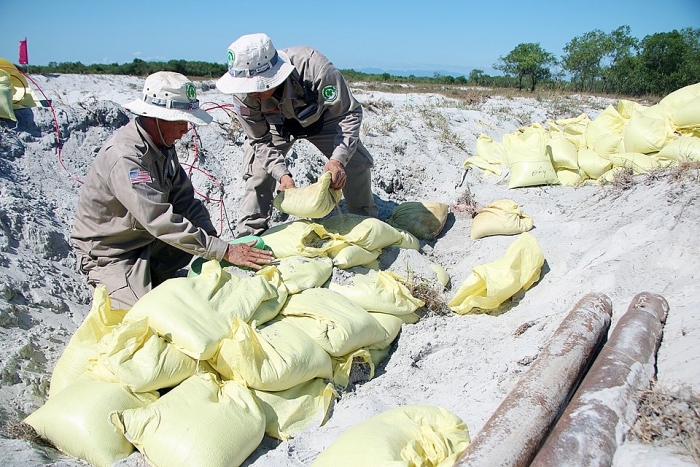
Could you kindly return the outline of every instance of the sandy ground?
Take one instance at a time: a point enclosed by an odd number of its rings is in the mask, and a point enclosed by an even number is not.
[[[376,160],[372,183],[382,219],[388,218],[394,206],[404,201],[436,201],[452,204],[469,192],[480,207],[501,199],[511,199],[534,220],[533,234],[546,258],[540,280],[531,289],[517,293],[497,314],[425,316],[415,325],[404,325],[388,359],[378,368],[374,379],[342,393],[327,424],[311,426],[290,441],[282,442],[266,437],[244,466],[307,466],[345,430],[376,414],[401,405],[425,404],[444,407],[465,421],[473,438],[525,373],[573,306],[587,293],[606,293],[613,305],[612,328],[638,292],[662,294],[670,307],[655,365],[659,388],[700,390],[700,290],[697,262],[700,255],[698,177],[636,176],[632,186],[538,187],[508,189],[508,173],[484,178],[481,169],[470,170],[462,183],[463,161],[475,153],[476,138],[483,132],[497,141],[519,127],[587,113],[592,119],[615,100],[582,96],[547,98],[506,98],[493,91],[488,96],[467,102],[430,94],[379,92],[359,82],[352,88],[366,109],[361,138]],[[118,106],[138,96],[144,81],[131,77],[60,75],[30,77],[53,103],[62,145],[60,161],[55,150],[54,116],[49,107],[18,111],[19,125],[0,122],[0,422],[19,420],[44,404],[52,370],[66,344],[89,310],[91,294],[77,272],[68,239],[81,179],[104,139],[130,117]],[[470,240],[472,216],[454,210],[437,240],[421,241],[420,253],[388,248],[379,259],[396,272],[408,267],[438,286],[430,263],[442,265],[451,276],[451,286],[440,293],[447,302],[476,266],[501,258],[516,236],[496,236]],[[196,170],[192,175],[197,191],[219,202],[207,201],[215,225],[233,223],[243,190],[239,172],[242,136],[232,128],[226,111],[212,108],[215,122],[198,130],[199,167],[216,177],[216,184]],[[6,466],[75,466],[88,464],[27,441],[0,437],[0,453]],[[624,440],[614,460],[616,466],[694,465],[691,457],[680,447],[657,447]],[[309,183],[320,173],[324,161],[312,146],[300,141],[288,160],[298,185]],[[198,94],[205,107],[230,102],[209,81]],[[193,163],[196,145],[191,131],[178,146],[181,162]],[[119,465],[145,465],[141,454],[135,453]],[[223,238],[233,234],[224,226]]]

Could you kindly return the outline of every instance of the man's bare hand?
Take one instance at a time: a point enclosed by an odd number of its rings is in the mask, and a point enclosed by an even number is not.
[[[324,167],[324,172],[331,172],[331,183],[330,188],[335,189],[340,189],[344,188],[347,180],[346,173],[342,164],[335,160],[329,160]]]
[[[234,265],[239,266],[243,266],[258,270],[272,261],[273,255],[271,251],[254,248],[256,242],[255,240],[245,243],[232,244],[228,246],[224,259]]]
[[[292,177],[288,175],[283,175],[279,183],[277,190],[277,192],[280,192],[291,188],[295,188],[295,183]]]

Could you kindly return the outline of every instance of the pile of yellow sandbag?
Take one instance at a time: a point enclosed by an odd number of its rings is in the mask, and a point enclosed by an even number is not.
[[[357,216],[344,216],[318,224],[300,220],[274,228],[262,237],[277,255],[276,263],[243,278],[232,274],[215,261],[204,262],[199,275],[168,280],[144,296],[129,310],[112,310],[105,288],[97,287],[90,312],[70,341],[54,369],[48,401],[24,420],[63,452],[101,466],[108,466],[138,449],[153,466],[225,466],[241,464],[259,444],[264,434],[286,440],[316,420],[324,421],[338,390],[348,386],[354,367],[363,366],[371,379],[376,364],[382,360],[404,323],[417,322],[416,310],[425,304],[412,296],[399,277],[373,269],[344,285],[331,282],[333,267],[375,260],[382,248],[393,246],[418,247],[415,237],[374,219]]]
[[[477,138],[476,155],[465,160],[464,167],[473,166],[497,175],[501,175],[500,164],[506,164],[510,170],[509,188],[554,184],[575,186],[587,180],[599,182],[612,181],[617,172],[626,168],[642,174],[656,167],[666,167],[684,160],[700,161],[700,83],[677,90],[666,96],[656,105],[648,107],[626,100],[620,100],[616,106],[609,106],[592,121],[586,114],[573,118],[547,121],[547,128],[537,123],[504,136],[501,144],[483,133]]]

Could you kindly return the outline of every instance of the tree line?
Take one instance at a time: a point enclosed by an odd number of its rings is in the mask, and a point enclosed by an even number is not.
[[[369,81],[390,83],[460,85],[474,85],[490,87],[512,87],[534,91],[537,87],[593,93],[621,94],[634,96],[651,95],[665,95],[680,88],[700,81],[700,28],[690,28],[649,35],[640,40],[633,37],[629,26],[622,26],[608,33],[597,29],[576,37],[566,43],[561,58],[543,49],[539,43],[520,43],[505,56],[500,56],[493,68],[502,72],[503,76],[491,76],[478,69],[472,70],[467,77],[446,75],[435,73],[432,77],[398,76],[387,73],[371,74],[348,69],[340,70],[348,81]],[[173,60],[165,62],[157,62],[134,59],[132,63],[84,65],[80,62],[51,62],[46,66],[32,66],[32,73],[115,74],[143,76],[162,70],[178,72],[187,76],[208,79],[218,78],[227,71],[227,65],[197,61]]]

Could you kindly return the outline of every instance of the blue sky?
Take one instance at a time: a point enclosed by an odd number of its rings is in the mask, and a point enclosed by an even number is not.
[[[641,39],[647,35],[689,27],[700,28],[700,0],[588,0],[584,1],[504,0],[435,0],[431,1],[355,0],[344,2],[305,0],[296,1],[258,0],[241,1],[229,0],[208,1],[106,0],[0,0],[0,56],[17,64],[19,40],[28,38],[29,64],[45,65],[50,62],[127,63],[135,58],[164,61],[178,59],[225,63],[227,46],[242,34],[266,32],[278,48],[296,45],[309,45],[317,48],[341,69],[428,70],[467,74],[475,67],[493,75],[492,65],[520,43],[533,42],[560,58],[567,41],[596,29],[608,33],[624,25],[630,26],[632,36]]]

